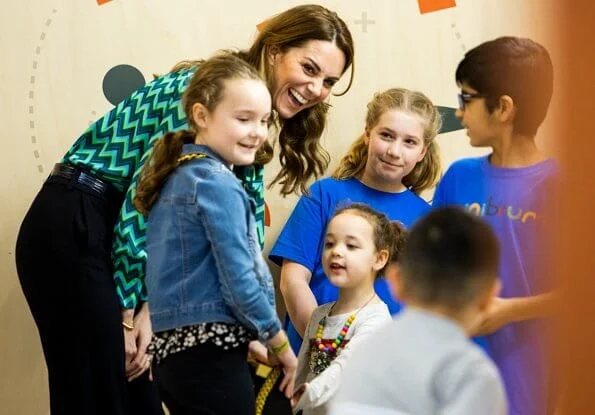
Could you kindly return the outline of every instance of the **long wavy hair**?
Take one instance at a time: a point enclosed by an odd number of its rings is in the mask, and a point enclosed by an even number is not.
[[[411,112],[418,115],[424,122],[423,138],[426,151],[424,158],[420,161],[408,175],[404,177],[402,183],[414,193],[419,194],[424,190],[433,187],[439,179],[441,171],[441,165],[438,146],[435,139],[441,127],[441,117],[437,109],[426,95],[420,92],[408,90],[403,88],[393,88],[385,91],[376,93],[367,107],[366,130],[371,130],[376,126],[380,118],[386,111],[395,110],[402,110]],[[353,177],[360,177],[366,166],[368,155],[368,146],[365,140],[365,134],[361,134],[354,142],[333,173],[333,177],[339,179],[347,179]]]
[[[225,82],[234,79],[242,79],[264,81],[256,69],[236,54],[225,51],[205,61],[201,61],[198,68],[192,77],[187,88],[184,93],[182,103],[191,130],[183,130],[166,134],[156,142],[151,155],[143,167],[134,199],[134,204],[137,210],[146,216],[156,201],[163,186],[169,176],[179,165],[178,161],[184,144],[194,143],[198,129],[192,116],[192,109],[195,104],[201,103],[209,112],[213,112],[221,100],[225,86]],[[272,152],[267,157],[265,153],[261,153],[261,162],[265,163],[271,160]]]
[[[345,64],[342,74],[352,67],[348,85],[344,91],[333,95],[338,96],[344,95],[352,85],[354,73],[354,43],[350,32],[346,24],[336,13],[318,5],[303,5],[294,7],[272,17],[265,22],[249,50],[238,52],[238,55],[257,68],[264,77],[271,91],[274,80],[274,73],[267,64],[267,57],[275,50],[285,52],[291,48],[303,47],[308,41],[319,40],[333,42],[345,56]],[[329,105],[323,102],[302,110],[289,119],[278,119],[280,158],[281,169],[268,187],[281,184],[280,194],[285,196],[297,192],[306,193],[309,180],[321,176],[325,171],[330,161],[329,155],[319,142],[325,127]],[[172,69],[176,70],[197,65],[200,61],[182,61]],[[262,152],[272,152],[272,148],[268,142],[262,148]]]

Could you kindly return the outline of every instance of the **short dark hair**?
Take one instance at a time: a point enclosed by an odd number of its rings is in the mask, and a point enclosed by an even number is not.
[[[489,113],[495,109],[501,96],[508,95],[513,99],[517,110],[514,122],[514,131],[520,134],[534,136],[546,116],[553,90],[553,65],[548,51],[541,45],[531,39],[514,37],[501,37],[483,43],[467,52],[457,68],[455,77],[458,84],[464,83],[486,97],[486,105]]]
[[[499,247],[498,242],[490,227],[479,218],[468,213],[457,207],[447,207],[434,210],[417,222],[411,230],[401,263],[403,288],[406,297],[429,305],[441,305],[456,310],[465,307],[481,294],[498,278],[499,256]]]

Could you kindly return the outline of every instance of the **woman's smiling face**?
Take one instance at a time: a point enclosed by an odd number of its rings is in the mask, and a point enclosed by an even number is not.
[[[282,119],[288,119],[294,116],[300,111],[318,104],[327,98],[335,84],[341,76],[345,68],[345,57],[342,51],[331,41],[310,40],[301,47],[290,48],[284,52],[272,52],[268,59],[273,68],[273,88],[271,92],[273,99],[273,106]]]

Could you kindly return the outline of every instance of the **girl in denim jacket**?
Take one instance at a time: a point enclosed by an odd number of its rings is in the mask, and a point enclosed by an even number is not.
[[[252,66],[232,53],[224,53],[201,63],[191,80],[183,98],[183,107],[193,131],[169,133],[159,140],[143,170],[135,198],[136,208],[148,217],[147,238],[148,255],[146,283],[152,327],[155,332],[151,346],[155,359],[153,370],[163,400],[173,415],[184,413],[253,414],[255,410],[253,385],[246,358],[249,341],[257,339],[269,346],[272,360],[281,364],[285,373],[280,387],[288,398],[292,395],[297,359],[289,346],[276,312],[272,277],[261,255],[251,201],[232,171],[232,167],[253,164],[257,150],[265,142],[271,117],[271,97],[263,80]]]

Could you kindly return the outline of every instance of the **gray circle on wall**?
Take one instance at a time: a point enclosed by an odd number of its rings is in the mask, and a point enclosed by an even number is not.
[[[143,86],[146,82],[144,76],[138,69],[133,66],[125,64],[121,64],[113,67],[105,74],[102,85],[104,94],[106,98],[111,104],[116,105],[127,97],[133,92]]]

